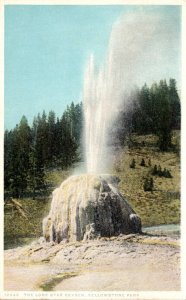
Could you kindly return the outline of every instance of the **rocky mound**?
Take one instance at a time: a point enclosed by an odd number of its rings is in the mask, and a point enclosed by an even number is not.
[[[127,201],[120,193],[118,189],[119,178],[108,175],[95,175],[85,174],[87,175],[72,176],[62,183],[60,187],[53,192],[53,197],[49,214],[43,221],[43,234],[47,242],[48,241],[53,241],[58,243],[64,240],[71,241],[78,241],[82,240],[93,239],[104,236],[107,237],[118,235],[122,233],[127,234],[141,232],[141,221]]]

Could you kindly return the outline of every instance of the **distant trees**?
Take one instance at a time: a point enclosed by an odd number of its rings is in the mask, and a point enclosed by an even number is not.
[[[27,192],[31,192],[34,199],[37,191],[45,189],[45,173],[47,169],[57,167],[63,169],[67,168],[74,162],[78,160],[79,156],[78,150],[80,143],[82,128],[82,105],[80,104],[75,105],[72,103],[65,111],[60,119],[55,117],[55,112],[50,111],[47,117],[44,110],[41,117],[40,114],[34,118],[32,126],[30,127],[25,116],[23,116],[19,124],[12,130],[6,130],[4,136],[4,181],[5,189],[14,197],[18,198],[23,196]]]
[[[13,131],[5,131],[5,142],[4,140],[5,154],[4,162],[5,170],[5,187],[9,187],[12,192],[12,196],[17,197],[21,196],[26,188],[27,188],[29,175],[30,163],[29,157],[31,149],[31,131],[25,116],[23,116],[19,124],[15,127]]]
[[[158,145],[160,150],[164,151],[168,150],[171,145],[172,129],[180,129],[181,109],[179,96],[177,90],[176,83],[175,79],[170,79],[168,85],[166,80],[162,80],[158,83],[153,83],[150,88],[146,84],[140,89],[138,89],[134,92],[131,95],[129,103],[127,110],[121,107],[121,111],[117,123],[119,125],[115,134],[117,137],[121,145],[124,143],[124,136],[126,132],[131,133],[133,132],[139,134],[148,134],[152,133],[158,135]]]
[[[156,166],[158,165],[154,165],[154,167],[152,169],[151,174],[155,176],[163,177],[168,178],[172,178],[172,176],[169,170],[165,168],[164,169],[163,171],[160,165]]]
[[[76,105],[72,102],[64,112],[61,118],[55,116],[55,111],[50,111],[47,116],[44,110],[41,116],[39,113],[34,119],[32,126],[29,126],[26,118],[24,115],[19,124],[13,129],[4,133],[4,178],[5,190],[10,192],[12,196],[17,198],[22,196],[26,191],[30,193],[35,197],[36,191],[42,190],[46,187],[45,174],[48,169],[57,167],[65,169],[78,160],[82,152],[81,143],[83,116],[82,113],[82,102]],[[121,104],[119,116],[116,121],[116,125],[110,131],[114,137],[111,144],[115,143],[116,145],[123,146],[126,141],[127,133],[146,134],[152,133],[158,135],[158,144],[160,151],[167,151],[171,145],[172,130],[180,128],[181,111],[180,102],[175,79],[170,79],[168,84],[164,79],[157,83],[153,83],[150,88],[145,84],[141,89],[137,89],[131,93],[130,100],[127,105]],[[163,170],[165,178],[172,176],[168,170]],[[136,164],[134,158],[130,164],[130,168],[135,168]],[[148,166],[142,159],[141,166]],[[128,146],[132,142],[129,137]],[[152,163],[148,161],[149,167]]]

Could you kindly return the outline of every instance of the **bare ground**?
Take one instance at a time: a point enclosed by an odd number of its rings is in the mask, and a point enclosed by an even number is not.
[[[28,246],[7,250],[5,252],[4,287],[6,291],[42,291],[61,291],[65,290],[84,291],[88,290],[101,291],[179,291],[180,289],[180,257],[179,238],[142,235],[122,235],[118,237],[106,238],[87,242],[63,243],[59,244],[49,243],[45,243],[41,239]]]

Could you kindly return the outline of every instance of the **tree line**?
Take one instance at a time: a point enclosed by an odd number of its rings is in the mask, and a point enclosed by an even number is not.
[[[47,116],[44,110],[41,116],[39,113],[33,120],[32,126],[29,126],[27,119],[24,115],[19,123],[12,131],[5,130],[4,137],[4,183],[5,189],[12,197],[19,198],[24,196],[26,192],[31,193],[34,198],[37,193],[46,189],[45,173],[49,168],[56,168],[66,169],[75,162],[81,159],[82,151],[81,144],[83,121],[82,102],[76,105],[72,102],[63,113],[61,118],[56,118],[55,111],[50,111]],[[116,145],[123,146],[126,140],[126,135],[133,133],[142,134],[147,134],[152,133],[158,135],[158,144],[160,151],[167,151],[171,145],[171,135],[173,129],[180,129],[181,108],[175,80],[171,78],[168,85],[165,80],[152,84],[149,88],[146,84],[141,88],[131,93],[128,106],[124,106],[125,100],[120,108],[120,112],[116,124],[110,132],[111,145]]]
[[[178,93],[175,79],[170,79],[168,85],[166,80],[162,80],[158,83],[153,83],[150,87],[145,84],[141,89],[137,89],[131,93],[128,106],[123,108],[121,104],[119,117],[117,121],[117,128],[114,133],[116,135],[119,142],[122,146],[125,142],[126,134],[134,133],[141,134],[154,134],[158,136],[158,146],[161,151],[167,151],[171,146],[172,130],[176,129],[180,129],[181,117],[181,110],[180,99]]]
[[[26,191],[32,194],[34,199],[36,192],[37,192],[46,188],[45,175],[45,171],[50,168],[60,167],[62,169],[68,168],[71,164],[79,159],[82,127],[82,104],[75,105],[72,103],[64,112],[61,118],[56,118],[54,111],[50,111],[47,117],[44,110],[41,116],[39,113],[34,119],[31,128],[25,116],[23,116],[19,124],[12,130],[6,130],[4,136],[4,183],[5,191],[9,191],[13,197],[18,198],[24,196]]]

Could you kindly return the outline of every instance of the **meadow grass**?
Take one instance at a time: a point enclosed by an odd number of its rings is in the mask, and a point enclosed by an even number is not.
[[[117,153],[113,169],[113,173],[121,179],[119,186],[122,193],[128,200],[134,209],[140,216],[142,220],[142,224],[145,226],[175,223],[175,224],[180,222],[180,161],[179,152],[175,151],[164,152],[160,152],[155,145],[156,145],[156,137],[152,135],[142,136],[135,136],[134,134],[133,141],[135,141],[135,146],[130,148],[126,147]],[[151,172],[154,165],[160,165],[163,171],[164,167],[170,171],[172,178],[168,178],[156,176],[152,176]],[[149,177],[152,177],[154,182],[154,187],[153,191],[145,192],[143,188],[144,180]],[[179,142],[179,134],[174,132],[174,141]],[[135,168],[130,168],[130,164],[133,158],[136,162]],[[140,166],[141,160],[145,159],[146,166]],[[151,161],[151,166],[147,165],[149,160]]]
[[[47,192],[43,196],[39,196],[34,199],[30,198],[26,198],[18,200],[19,204],[20,202],[26,215],[26,218],[17,211],[16,208],[11,205],[5,205],[4,214],[4,245],[5,249],[12,247],[19,246],[30,243],[32,241],[36,238],[42,236],[42,222],[43,218],[47,215],[49,211],[52,198],[52,191],[62,183],[70,174],[70,170],[66,171],[59,170],[54,170],[46,172],[46,183],[48,187]]]
[[[147,226],[163,224],[176,224],[180,222],[180,162],[179,151],[160,152],[156,146],[157,139],[154,135],[142,136],[132,135],[132,141],[133,143],[131,147],[124,147],[113,154],[113,168],[111,173],[119,177],[120,179],[119,187],[121,192],[127,199],[133,208],[141,217],[143,226]],[[72,169],[64,171],[55,169],[46,172],[46,180],[48,188],[46,195],[40,196],[35,199],[29,198],[19,200],[26,214],[26,218],[19,213],[14,207],[5,205],[4,224],[4,235],[5,249],[28,243],[32,240],[42,235],[42,220],[48,214],[50,207],[52,191],[62,183],[72,173]],[[151,169],[155,164],[170,170],[172,178],[159,177],[151,175]],[[154,188],[152,192],[145,192],[143,188],[144,181],[146,177],[153,177],[154,184]],[[175,149],[179,149],[179,132],[174,132],[173,137],[173,141],[175,145]],[[134,157],[136,164],[134,169],[130,168],[130,163]],[[140,166],[142,158],[146,161],[146,166]],[[151,166],[147,165],[150,158]]]

